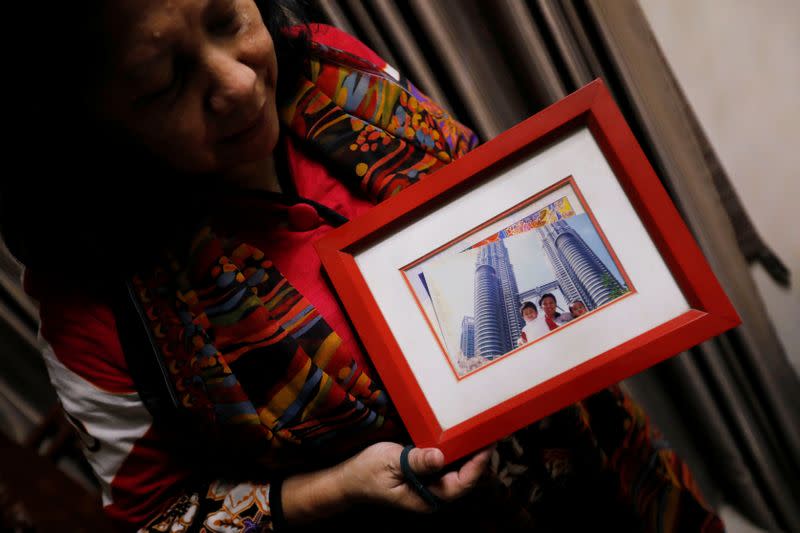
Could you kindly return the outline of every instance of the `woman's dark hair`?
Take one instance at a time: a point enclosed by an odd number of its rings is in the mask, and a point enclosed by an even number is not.
[[[557,303],[557,300],[553,293],[546,293],[542,295],[539,300],[539,305],[541,306],[545,298],[549,297],[553,299],[553,301]]]
[[[532,310],[538,314],[538,311],[536,306],[533,302],[527,301],[525,302],[524,302],[520,309],[520,312],[523,313],[526,308],[531,308]]]
[[[8,126],[15,138],[4,178],[0,182],[0,233],[8,248],[19,260],[34,271],[68,278],[78,285],[106,270],[117,276],[148,263],[164,245],[196,227],[213,198],[213,176],[181,176],[133,140],[103,124],[93,108],[92,87],[98,87],[105,66],[103,8],[109,0],[87,0],[83,2],[55,2],[42,14],[34,2],[15,2],[10,20],[35,20],[39,49],[25,48],[13,55],[8,72],[14,72],[10,101],[14,102]],[[307,31],[291,38],[284,30],[292,25],[306,25],[304,2],[299,0],[260,0],[256,2],[275,45],[279,68],[277,94],[278,104],[294,91],[307,51]],[[32,40],[29,35],[17,37],[23,43]]]
[[[277,102],[279,106],[294,94],[294,90],[303,67],[303,61],[308,51],[308,20],[306,16],[309,9],[308,2],[304,0],[257,0],[256,2],[264,23],[272,37],[278,60],[278,73]],[[305,31],[301,31],[298,36],[291,36],[284,30],[293,26],[305,26]]]

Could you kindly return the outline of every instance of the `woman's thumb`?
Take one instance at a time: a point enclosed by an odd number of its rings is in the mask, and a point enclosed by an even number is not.
[[[419,475],[424,475],[434,473],[440,470],[444,465],[444,455],[439,449],[433,448],[426,448],[422,449],[416,448],[411,451],[408,458],[410,466],[413,472]]]

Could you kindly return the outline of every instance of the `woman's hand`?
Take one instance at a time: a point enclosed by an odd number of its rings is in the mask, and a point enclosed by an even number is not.
[[[340,465],[344,492],[356,501],[370,503],[381,503],[416,512],[425,512],[430,510],[428,504],[405,482],[400,463],[400,457],[403,447],[397,443],[383,442],[374,444]],[[470,457],[458,470],[448,471],[433,478],[427,485],[428,489],[444,501],[451,501],[459,498],[473,488],[488,465],[492,448],[487,448]],[[411,469],[421,479],[430,478],[444,467],[444,457],[441,451],[435,448],[415,449],[410,452],[408,459]]]
[[[383,442],[373,445],[340,464],[328,469],[292,476],[284,481],[281,499],[286,522],[293,525],[308,524],[343,511],[356,503],[384,504],[416,512],[429,512],[431,507],[405,482],[400,465],[400,456],[404,446],[395,443]],[[468,459],[460,468],[437,475],[427,484],[428,489],[445,502],[456,500],[473,488],[488,465],[493,446],[479,452]],[[444,467],[444,457],[441,451],[435,448],[415,449],[408,456],[410,467],[420,479],[430,478]]]

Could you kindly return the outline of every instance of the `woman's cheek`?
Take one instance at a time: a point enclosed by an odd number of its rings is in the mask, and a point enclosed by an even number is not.
[[[257,69],[264,69],[268,70],[266,81],[271,84],[275,82],[277,66],[277,59],[275,55],[274,44],[271,37],[266,27],[261,20],[260,16],[256,12],[256,16],[248,15],[244,16],[241,47],[242,55],[247,63]]]
[[[160,155],[177,168],[193,172],[205,172],[213,170],[214,156],[206,137],[206,127],[202,122],[183,115],[183,117],[165,126],[155,140],[156,146],[153,147],[156,153]]]

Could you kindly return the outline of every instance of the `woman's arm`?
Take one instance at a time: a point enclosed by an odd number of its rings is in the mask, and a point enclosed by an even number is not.
[[[431,509],[411,488],[404,480],[400,465],[400,455],[403,447],[397,443],[383,442],[371,446],[344,462],[331,468],[288,478],[283,485],[282,504],[286,522],[291,525],[304,525],[324,519],[358,504],[385,505],[416,512],[425,512]],[[433,493],[445,502],[457,499],[473,488],[488,464],[491,450],[485,449],[472,456],[459,470],[445,472],[429,485]],[[409,463],[415,474],[428,477],[440,471],[444,466],[444,456],[440,450],[433,448],[413,449],[409,455]]]
[[[111,311],[106,306],[75,297],[67,301],[49,300],[41,303],[42,335],[51,345],[44,353],[49,373],[65,410],[81,434],[85,453],[101,484],[105,510],[123,530],[131,530],[147,522],[141,531],[160,531],[214,523],[249,522],[265,527],[273,526],[274,495],[269,480],[209,480],[193,483],[200,465],[190,465],[176,454],[167,437],[159,433],[136,391],[125,364]],[[288,524],[299,525],[320,521],[359,503],[389,505],[414,511],[426,511],[426,504],[404,483],[399,462],[402,445],[391,443],[378,443],[334,467],[287,478],[280,493],[284,517]],[[456,499],[474,485],[488,460],[488,452],[477,455],[457,472],[447,472],[431,485],[431,490],[444,500]],[[421,476],[438,472],[443,466],[442,453],[434,449],[414,449],[408,458],[412,469]]]

